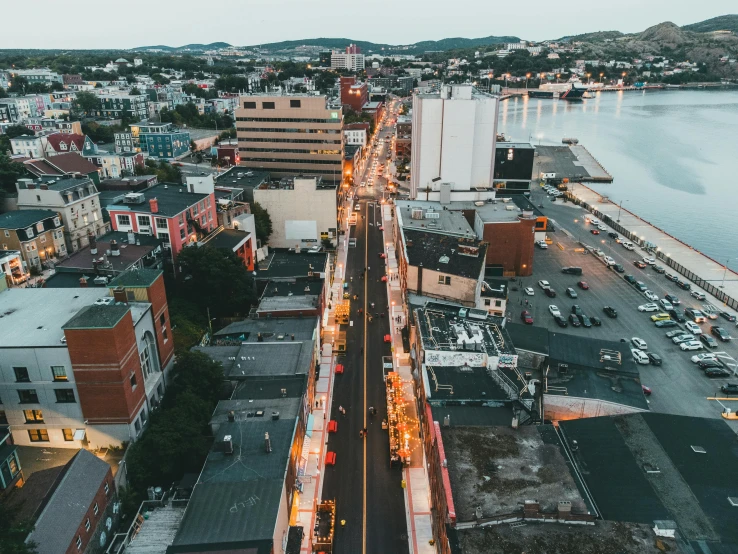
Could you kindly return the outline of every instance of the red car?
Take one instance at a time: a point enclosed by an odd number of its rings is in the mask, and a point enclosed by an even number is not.
[[[644,395],[649,396],[652,394],[652,390],[648,387],[644,385],[642,385],[642,388]]]
[[[379,253],[379,257],[382,259],[385,259],[386,258],[386,254],[384,253]]]
[[[534,322],[533,316],[531,315],[529,311],[526,310],[521,313],[521,318],[525,324],[533,324]]]
[[[590,230],[591,234],[595,235],[599,235],[600,233],[601,232],[597,229],[592,229]]]
[[[644,262],[640,260],[636,260],[633,262],[635,266],[641,269],[643,269],[647,267],[647,264]]]
[[[579,288],[583,290],[587,290],[589,289],[589,285],[584,281],[580,281],[577,283]]]

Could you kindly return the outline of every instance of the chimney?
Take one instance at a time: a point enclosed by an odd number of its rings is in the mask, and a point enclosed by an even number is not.
[[[272,449],[268,432],[265,432],[265,449],[267,453],[271,453]]]
[[[84,276],[83,276],[79,279],[80,287],[83,288],[87,288],[88,286],[87,282],[87,278]]]
[[[120,255],[120,252],[119,247],[117,242],[114,238],[110,243],[110,248],[111,256],[116,257]]]
[[[152,198],[150,199],[149,200],[151,213],[155,214],[158,213],[158,202],[157,198]]]
[[[233,410],[229,410],[227,416],[229,422],[235,422],[235,413]]]
[[[126,290],[122,287],[116,287],[113,292],[114,299],[116,303],[120,303],[127,304],[128,300]]]
[[[132,245],[136,244],[136,240],[135,235],[132,231],[129,231],[127,234],[127,239],[129,244]]]
[[[90,254],[92,255],[96,255],[97,253],[97,249],[96,238],[94,234],[93,233],[89,233],[88,235],[88,239],[90,248]]]
[[[233,447],[232,436],[233,435],[225,435],[223,439],[224,454],[228,455],[232,455],[234,451]]]

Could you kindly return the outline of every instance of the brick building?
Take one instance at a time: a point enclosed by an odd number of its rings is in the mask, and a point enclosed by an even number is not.
[[[340,76],[340,94],[341,104],[348,107],[355,112],[360,113],[365,104],[368,102],[368,88],[366,83],[357,82],[356,77],[350,76]]]

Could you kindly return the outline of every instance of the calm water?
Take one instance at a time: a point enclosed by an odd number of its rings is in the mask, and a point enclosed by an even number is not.
[[[534,99],[512,99],[501,102],[499,130],[514,140],[529,140],[535,144],[561,144],[562,137],[577,137],[615,179],[612,184],[592,186],[616,202],[623,200],[623,206],[718,261],[738,271],[738,228],[735,223],[738,212],[738,91],[717,90],[605,93],[579,103]]]

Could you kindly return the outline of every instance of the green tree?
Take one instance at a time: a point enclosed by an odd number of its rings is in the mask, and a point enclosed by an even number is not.
[[[33,131],[29,130],[26,126],[22,125],[11,125],[6,128],[4,134],[6,136],[9,138],[13,138],[24,135],[34,135]]]
[[[100,109],[100,100],[98,96],[90,92],[82,91],[77,93],[76,97],[72,104],[72,110],[77,114],[89,115],[92,111]]]
[[[264,244],[267,244],[273,230],[271,218],[267,210],[263,208],[260,204],[255,202],[251,207],[251,211],[254,215],[257,238],[259,240]]]
[[[233,252],[209,247],[191,247],[182,250],[177,259],[179,274],[177,286],[177,294],[185,298],[190,298],[198,306],[203,314],[208,308],[211,316],[222,316],[248,313],[249,308],[256,300],[253,283],[253,278],[240,259]]]
[[[187,351],[178,355],[172,373],[172,384],[169,391],[174,393],[175,399],[184,394],[191,394],[197,396],[213,407],[217,404],[223,393],[224,379],[223,368],[221,364],[213,360],[207,355],[198,351]]]
[[[28,85],[28,80],[24,77],[18,76],[13,78],[12,82],[8,90],[9,92],[18,93],[25,93],[26,88]]]
[[[159,183],[176,183],[178,184],[182,182],[182,174],[180,168],[163,161],[158,162],[152,159],[148,159],[143,166],[137,166],[133,169],[136,176],[151,175],[156,175]]]
[[[26,522],[16,522],[14,515],[11,510],[7,505],[0,504],[0,553],[5,554],[37,554],[36,543],[25,544],[25,540],[28,535],[33,529],[33,524]]]
[[[0,87],[0,98],[6,98],[8,97],[8,93],[7,92],[4,88]]]
[[[21,164],[14,161],[7,155],[4,152],[1,145],[0,148],[0,189],[6,193],[12,194],[16,192],[16,181],[25,174],[25,167]]]
[[[208,328],[207,316],[201,312],[198,306],[188,299],[183,298],[170,293],[170,298],[168,303],[174,343],[175,351],[177,355],[188,350],[197,344],[202,338]],[[175,291],[176,283],[171,284],[167,283],[167,289],[173,293]]]
[[[141,95],[141,94],[140,90],[136,87],[132,87],[130,90],[129,94],[137,96],[137,95]]]

